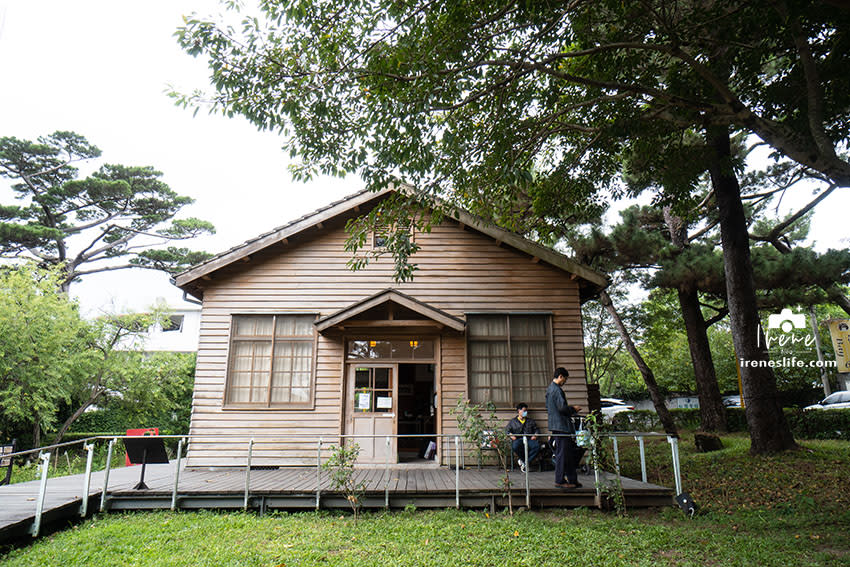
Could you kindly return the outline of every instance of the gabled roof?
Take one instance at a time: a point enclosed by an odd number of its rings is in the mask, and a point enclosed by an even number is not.
[[[363,190],[326,206],[219,254],[175,276],[172,281],[176,286],[197,297],[202,297],[202,287],[198,280],[208,279],[212,273],[231,265],[275,244],[282,243],[313,228],[322,228],[324,224],[338,217],[355,214],[362,208],[367,207],[395,191],[405,191],[404,187],[389,187],[380,191]],[[607,278],[602,274],[556,251],[496,226],[457,208],[447,207],[445,215],[498,241],[582,279],[584,283],[583,299],[587,299],[608,285]]]
[[[389,303],[393,303],[401,306],[436,323],[441,326],[450,328],[456,331],[462,332],[466,326],[464,321],[443,311],[393,289],[388,289],[351,305],[337,312],[319,320],[315,324],[317,331],[322,332],[332,327],[343,325],[356,316],[376,307]],[[406,327],[414,326],[416,321],[404,321]],[[370,327],[374,328],[374,322],[369,321]]]

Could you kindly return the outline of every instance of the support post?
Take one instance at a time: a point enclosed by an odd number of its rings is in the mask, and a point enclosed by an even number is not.
[[[89,495],[93,457],[94,443],[84,444],[84,449],[87,451],[86,466],[83,485],[81,497],[82,496],[80,509],[79,513],[82,518],[86,517],[88,509]]]
[[[112,438],[108,444],[108,448],[104,474],[104,483],[101,495],[100,511],[103,512],[106,510],[106,506],[108,490],[108,485],[111,466],[111,460],[116,439],[117,438]]]
[[[243,509],[247,511],[249,502],[250,480],[251,465],[254,441],[252,437],[249,443],[246,467],[244,498]]]
[[[37,537],[39,533],[41,522],[46,491],[47,481],[51,456],[50,451],[40,455],[41,478],[39,492],[36,504],[35,517],[30,530],[31,537]]]
[[[523,433],[524,455],[525,471],[525,481],[526,503],[526,508],[531,509],[530,490],[529,479],[529,475],[528,471],[530,466],[529,460],[528,437]],[[509,450],[509,456],[510,454],[510,448]]]
[[[682,494],[682,487],[680,467],[678,445],[678,438],[673,436],[668,436],[667,439],[671,446],[671,451],[672,455],[676,495]]]
[[[460,493],[459,489],[460,471],[460,440],[459,436],[454,436],[455,454],[455,470],[456,474],[455,483],[456,508],[459,509],[460,507]]]
[[[321,481],[321,451],[323,442],[323,438],[319,438],[317,445],[316,470],[316,493],[315,508],[317,511],[320,509]]]
[[[647,483],[646,461],[645,458],[645,441],[643,435],[634,437],[639,442],[639,446],[641,465],[642,482]]]
[[[385,508],[389,510],[389,485],[390,471],[389,467],[390,463],[391,441],[391,438],[387,435],[386,440],[385,475]]]
[[[171,510],[173,511],[177,509],[178,488],[181,462],[182,456],[182,451],[185,439],[181,438],[179,441],[177,449],[175,473],[171,505]]]
[[[597,507],[602,507],[601,490],[600,482],[599,478],[598,459],[598,455],[596,445],[596,439],[594,436],[591,440],[591,447],[592,457],[594,468],[594,474],[596,493],[596,501]]]
[[[615,464],[615,468],[618,475],[620,474],[620,463],[619,459],[618,440],[615,434],[612,436]]]

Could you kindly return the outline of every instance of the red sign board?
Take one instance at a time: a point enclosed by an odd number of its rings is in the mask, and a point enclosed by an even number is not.
[[[155,436],[160,434],[158,428],[147,428],[145,429],[129,429],[125,432],[127,436]],[[125,454],[125,466],[134,466],[134,464],[130,462],[129,456]]]

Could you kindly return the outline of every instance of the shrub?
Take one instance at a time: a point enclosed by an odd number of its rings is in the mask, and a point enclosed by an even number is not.
[[[850,440],[850,409],[814,411],[804,411],[798,408],[784,408],[784,412],[794,437],[800,439],[827,439]],[[650,410],[639,410],[616,414],[612,421],[612,429],[620,431],[663,431],[662,427],[655,412]],[[700,429],[699,409],[672,409],[671,413],[677,428],[687,430]],[[726,408],[727,425],[730,432],[747,431],[746,415],[744,408]]]
[[[331,455],[329,460],[322,464],[322,469],[330,472],[330,483],[333,488],[342,492],[352,508],[355,523],[357,522],[359,511],[362,505],[362,499],[365,492],[365,481],[355,481],[355,464],[360,452],[360,446],[356,443],[342,444],[338,446],[330,446]]]
[[[785,409],[786,418],[795,437],[801,439],[825,439],[850,440],[850,409],[820,410],[805,411],[796,409]]]
[[[663,431],[663,428],[654,410],[637,410],[636,411],[624,412],[619,413],[614,416],[612,422],[612,429],[619,431]],[[672,409],[670,412],[678,429],[698,429],[700,424],[699,409]]]

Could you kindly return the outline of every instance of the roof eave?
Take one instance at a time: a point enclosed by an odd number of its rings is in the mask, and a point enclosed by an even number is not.
[[[372,191],[364,190],[346,199],[337,202],[331,206],[304,217],[262,236],[238,246],[227,252],[220,254],[201,264],[176,275],[174,279],[175,285],[182,289],[199,279],[270,246],[281,242],[305,230],[343,214],[354,208],[365,205],[372,201],[382,197],[393,190],[392,186],[380,191]]]

